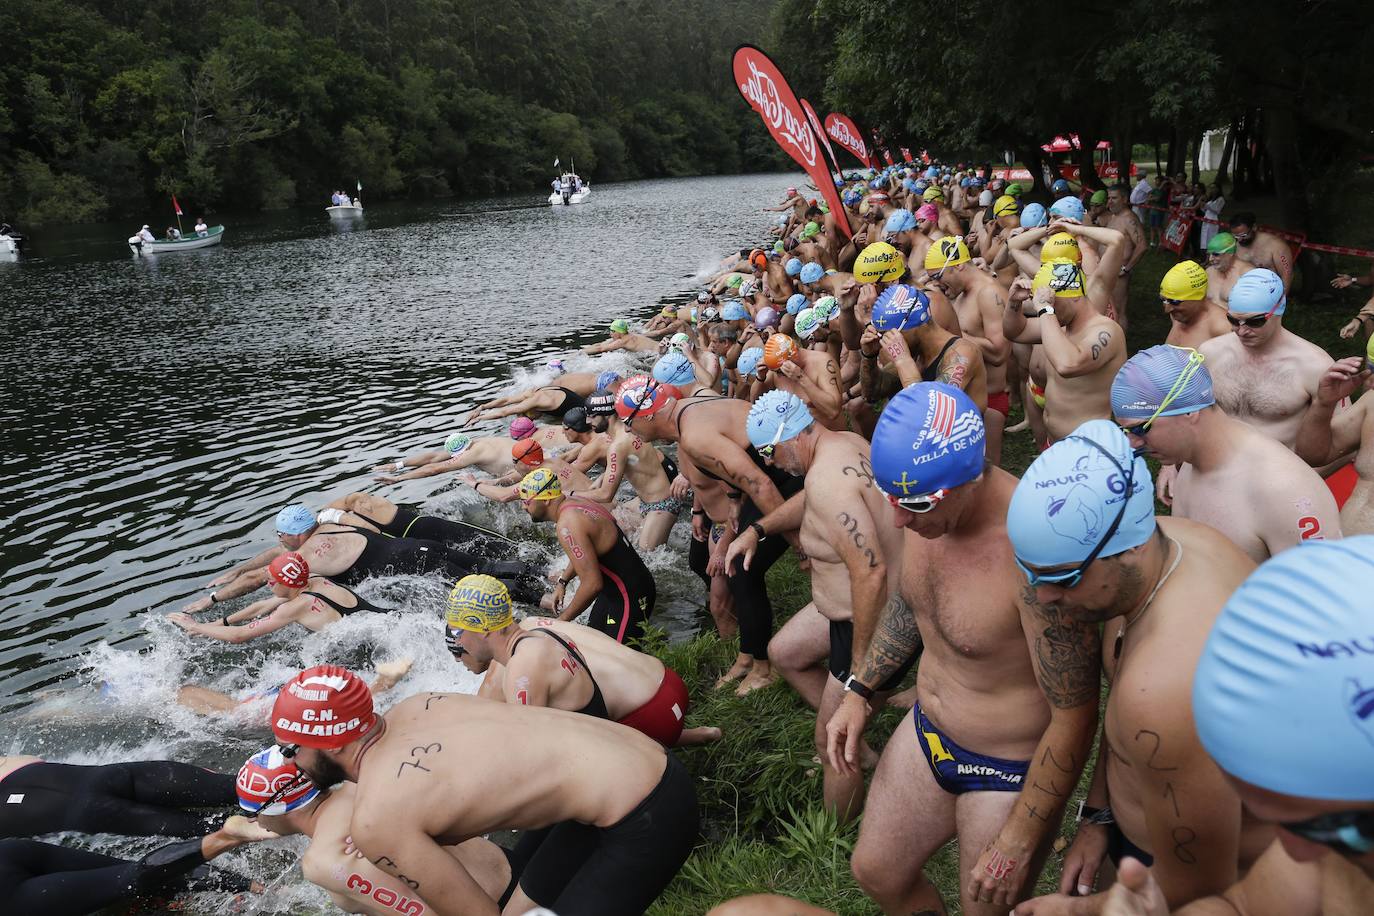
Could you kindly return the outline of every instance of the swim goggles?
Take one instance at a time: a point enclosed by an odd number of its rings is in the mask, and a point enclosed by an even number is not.
[[[1366,811],[1348,811],[1325,814],[1301,821],[1279,824],[1282,829],[1311,842],[1319,844],[1346,855],[1363,855],[1374,851],[1374,813]]]
[[[890,503],[914,514],[925,514],[933,511],[948,494],[948,489],[941,488],[928,494],[898,497],[887,493]]]
[[[291,792],[312,781],[308,775],[302,771],[298,771],[297,776],[284,784],[268,797],[249,818],[255,819],[261,815]],[[283,757],[288,759],[294,756],[300,745],[288,745],[280,749]],[[290,753],[287,753],[287,748],[290,748]]]
[[[1258,315],[1247,318],[1237,318],[1228,312],[1226,318],[1232,327],[1237,327],[1244,326],[1249,328],[1256,329],[1264,326],[1273,313],[1272,311],[1263,315]]]
[[[1193,348],[1174,347],[1190,351],[1187,362],[1153,414],[1142,423],[1131,426],[1118,424],[1125,434],[1144,440],[1153,424],[1183,391],[1191,378],[1195,375],[1205,361],[1204,354]]]
[[[780,444],[786,425],[785,419],[780,424],[776,434],[772,441],[765,445],[757,447],[756,451],[760,458],[767,460],[771,460],[774,454],[776,447]]]

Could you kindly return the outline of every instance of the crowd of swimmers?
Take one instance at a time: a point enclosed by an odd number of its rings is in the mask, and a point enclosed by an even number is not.
[[[276,514],[277,544],[234,566],[171,620],[193,636],[235,643],[298,624],[313,630],[377,608],[354,589],[370,577],[401,572],[454,582],[434,636],[481,684],[476,694],[404,691],[405,665],[380,671],[373,685],[339,665],[315,665],[263,694],[275,743],[252,755],[235,778],[168,761],[88,767],[0,757],[0,886],[21,912],[84,913],[119,899],[209,882],[248,892],[252,884],[204,864],[239,844],[306,835],[302,874],[350,912],[428,914],[643,914],[673,880],[699,841],[695,785],[677,755],[722,737],[718,728],[687,725],[693,691],[792,689],[816,711],[814,740],[823,775],[817,801],[859,827],[849,867],[875,908],[890,914],[1051,914],[1288,916],[1369,912],[1374,890],[1374,625],[1364,600],[1374,586],[1374,429],[1357,394],[1374,376],[1365,356],[1336,359],[1282,327],[1292,270],[1286,248],[1249,222],[1211,237],[1206,266],[1183,260],[1164,275],[1158,295],[1171,323],[1165,341],[1128,354],[1124,333],[1132,272],[1148,247],[1124,186],[1079,195],[1057,182],[1050,205],[1022,202],[1024,189],[978,171],[941,165],[858,175],[843,183],[841,213],[790,187],[765,242],[725,259],[695,298],[637,325],[618,317],[585,357],[616,351],[643,371],[569,371],[555,359],[550,382],[477,404],[443,445],[375,468],[378,483],[449,477],[551,526],[562,558],[546,571],[499,532],[359,492],[315,508],[295,502]],[[683,542],[718,636],[738,640],[738,656],[713,684],[691,684],[637,645],[658,599],[643,553]],[[189,838],[128,862],[26,838],[61,829]],[[811,601],[775,630],[766,572],[790,550],[810,582]],[[769,893],[720,902],[716,916],[827,913],[808,903]],[[948,841],[956,839],[960,886],[940,892],[924,866]],[[1006,435],[1032,435],[1040,454],[1019,478],[1001,466]],[[1037,882],[1066,819],[1073,825],[1054,893],[1036,895]],[[1357,481],[1342,508],[1324,478],[1353,458]],[[911,710],[890,735],[868,727],[884,703]],[[235,800],[244,812],[215,827],[207,818]],[[380,713],[373,695],[383,688],[403,697]],[[186,689],[184,703],[236,704]],[[1085,796],[1075,794],[1096,753]]]

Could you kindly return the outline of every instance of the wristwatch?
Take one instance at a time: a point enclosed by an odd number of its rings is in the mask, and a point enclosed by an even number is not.
[[[1077,822],[1085,821],[1092,824],[1105,825],[1115,823],[1111,807],[1098,808],[1087,805],[1084,800],[1080,800],[1078,808]]]
[[[766,539],[767,535],[760,523],[756,521],[749,523],[748,528],[752,529],[756,534],[759,541]]]
[[[866,700],[871,700],[875,691],[858,680],[855,675],[851,674],[844,683],[844,690],[855,694]]]
[[[1054,308],[1049,306],[1045,306],[1038,310],[1037,317],[1042,317],[1050,314],[1054,314]]]

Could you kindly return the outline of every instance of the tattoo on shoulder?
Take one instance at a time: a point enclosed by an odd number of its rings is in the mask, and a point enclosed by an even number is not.
[[[403,770],[408,766],[420,771],[433,772],[430,768],[423,765],[422,761],[430,754],[442,751],[442,744],[436,742],[426,745],[412,748],[410,755],[415,760],[402,761],[398,767],[396,778],[399,779]]]
[[[1040,627],[1034,641],[1041,687],[1047,698],[1057,708],[1073,708],[1098,699],[1100,688],[1101,638],[1095,627],[1074,621],[1052,605],[1042,605],[1036,600],[1034,590],[1027,585],[1022,592],[1022,600],[1032,611]]]
[[[874,478],[871,464],[868,458],[860,457],[859,466],[845,465],[842,469],[842,474],[846,476],[853,476],[861,479],[865,484],[872,485],[874,482]]]

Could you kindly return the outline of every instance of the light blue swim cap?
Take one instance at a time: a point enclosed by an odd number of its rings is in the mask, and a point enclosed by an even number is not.
[[[448,438],[445,443],[445,448],[450,454],[455,455],[459,454],[470,446],[472,441],[469,435],[462,433],[455,433]]]
[[[887,220],[885,226],[885,233],[895,233],[914,229],[916,225],[914,214],[905,209],[894,210]]]
[[[940,173],[938,168],[932,165],[927,168],[925,172],[925,177],[928,179],[937,179]]]
[[[595,389],[599,391],[608,389],[614,386],[623,379],[619,373],[611,370],[601,372],[596,378],[595,383]]]
[[[1227,307],[1229,312],[1236,314],[1248,314],[1253,313],[1279,315],[1283,315],[1286,309],[1286,299],[1281,278],[1270,269],[1258,268],[1242,275],[1232,287]]]
[[[788,299],[786,305],[786,313],[793,315],[797,314],[809,304],[807,298],[804,294],[798,293],[794,293]]]
[[[914,191],[916,183],[912,178],[904,178],[902,181],[903,188],[909,191]]]
[[[1083,203],[1077,197],[1065,197],[1054,201],[1049,208],[1049,213],[1053,216],[1070,218],[1081,221],[1084,217],[1085,211]]]
[[[1047,225],[1048,220],[1045,208],[1040,203],[1032,203],[1027,205],[1020,215],[1020,222],[1021,226],[1031,228],[1043,226]]]
[[[870,181],[870,187],[875,190],[882,189],[884,182],[881,178],[876,178]]]
[[[980,410],[962,389],[942,383],[919,382],[902,390],[890,400],[880,415],[872,438],[871,460],[875,481],[884,492],[900,498],[926,495],[938,490],[956,487],[975,479],[983,471],[985,430]]]
[[[1192,701],[1195,726],[1203,747],[1223,771],[1271,792],[1311,799],[1364,802],[1374,801],[1374,622],[1369,611],[1369,596],[1374,590],[1374,536],[1366,535],[1335,541],[1308,541],[1263,563],[1236,589],[1214,623],[1194,674]]]
[[[922,291],[913,286],[905,284],[896,284],[886,288],[874,303],[871,322],[878,331],[914,329],[927,323],[931,318],[929,297]]]
[[[676,385],[685,385],[695,382],[695,372],[689,359],[679,351],[673,351],[665,354],[657,360],[652,368],[652,374],[655,381]]]
[[[812,284],[817,282],[822,279],[825,274],[824,268],[819,263],[811,262],[803,266],[800,273],[800,281],[805,284]]]
[[[292,503],[280,510],[275,519],[275,525],[276,531],[283,534],[294,535],[304,534],[316,526],[317,520],[315,513],[300,503]]]
[[[803,265],[801,260],[796,257],[792,257],[785,263],[785,271],[788,276],[796,276],[801,272]]]
[[[739,355],[736,366],[737,372],[742,376],[753,375],[763,356],[764,352],[763,348],[757,347],[752,347],[745,350]]]
[[[1123,499],[1128,499],[1125,512],[1113,537],[1098,551],[1098,557],[1110,557],[1145,543],[1156,529],[1153,482],[1144,458],[1135,458],[1128,440],[1116,423],[1100,419],[1083,422],[1070,436],[1053,444],[1032,463],[1015,489],[1008,509],[1007,530],[1016,556],[1027,566],[1043,568],[1083,562],[1115,520]],[[1125,494],[1125,473],[1135,461],[1131,494]]]
[[[1173,416],[1192,413],[1213,405],[1215,401],[1211,376],[1201,361],[1201,354],[1194,350],[1162,344],[1138,352],[1122,365],[1111,386],[1112,413],[1117,417],[1146,420],[1159,416]],[[1160,409],[1167,397],[1169,403]]]
[[[792,393],[776,390],[763,394],[752,406],[746,419],[746,432],[750,442],[756,449],[774,442],[788,441],[798,435],[813,423],[814,419],[802,400]]]
[[[743,303],[738,300],[730,300],[723,304],[721,315],[724,321],[747,320],[751,317]]]

